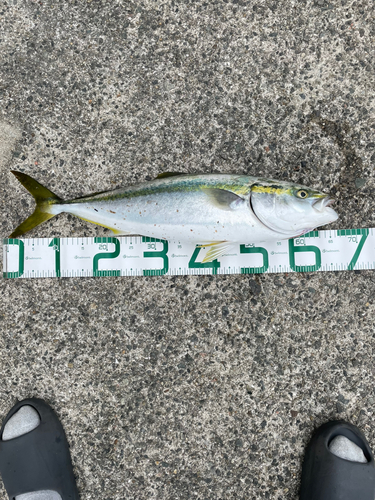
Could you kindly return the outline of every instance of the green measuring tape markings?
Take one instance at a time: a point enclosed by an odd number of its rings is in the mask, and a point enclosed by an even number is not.
[[[137,236],[116,237],[5,239],[3,248],[4,264],[3,277],[8,278],[78,277],[144,276],[215,274],[247,274],[289,272],[303,272],[375,269],[375,229],[364,228],[330,231],[314,231],[294,239],[263,243],[233,245],[224,255],[210,262],[202,262],[208,249],[190,244]]]

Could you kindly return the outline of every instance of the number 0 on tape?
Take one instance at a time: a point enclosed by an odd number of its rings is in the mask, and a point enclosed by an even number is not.
[[[237,244],[229,249],[227,253],[211,262],[202,263],[204,248],[190,244],[138,236],[130,237],[61,238],[5,239],[3,248],[4,256],[4,278],[80,277],[188,275],[213,274],[240,274],[358,270],[375,269],[375,238],[374,229],[358,229],[314,231],[298,238],[265,243]]]

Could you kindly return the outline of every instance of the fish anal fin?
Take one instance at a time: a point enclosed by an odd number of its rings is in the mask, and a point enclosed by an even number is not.
[[[185,173],[179,172],[163,172],[165,173],[161,173],[155,178],[158,179],[159,179],[171,177],[182,175],[186,175]]]
[[[87,222],[92,223],[99,226],[103,227],[110,230],[116,235],[124,235],[131,234],[133,233],[123,231],[107,225],[101,224],[95,221],[79,216],[76,216],[79,218]]]
[[[232,247],[234,243],[226,241],[221,241],[217,242],[213,242],[205,244],[200,245],[201,248],[207,248],[208,246],[208,250],[201,262],[204,263],[210,262],[224,255],[227,250]]]
[[[124,236],[128,234],[132,234],[128,232],[126,232],[112,228],[108,228],[113,232],[113,234],[120,236],[120,235],[124,235]]]
[[[241,206],[246,201],[242,197],[230,191],[224,189],[216,188],[203,188],[204,193],[209,197],[211,204],[222,210],[228,211],[235,210]]]

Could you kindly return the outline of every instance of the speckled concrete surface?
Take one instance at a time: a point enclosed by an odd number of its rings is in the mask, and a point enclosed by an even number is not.
[[[344,418],[360,426],[375,448],[374,274],[370,272],[294,275],[75,279],[19,281],[1,281],[1,361],[0,418],[4,416],[17,399],[32,396],[44,398],[56,409],[67,432],[82,499],[297,499],[303,450],[314,428],[329,419]],[[333,228],[373,227],[375,212],[374,68],[375,24],[371,2],[342,0],[292,1],[127,1],[37,2],[14,0],[1,3],[0,135],[1,231],[4,237],[32,210],[33,200],[9,173],[12,168],[32,175],[65,198],[151,179],[163,171],[246,173],[296,181],[335,193],[340,219]],[[109,232],[64,214],[33,231],[29,236],[105,235]]]

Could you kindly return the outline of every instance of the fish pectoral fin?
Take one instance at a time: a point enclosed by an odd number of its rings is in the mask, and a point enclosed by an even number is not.
[[[124,236],[132,233],[128,232],[126,232],[112,228],[113,227],[108,227],[108,229],[109,229],[116,235],[121,236],[119,235],[124,235]]]
[[[234,243],[226,241],[223,241],[219,242],[214,242],[201,245],[200,244],[200,248],[209,248],[207,252],[201,262],[204,263],[210,262],[218,258],[224,254],[229,248],[233,246]]]
[[[203,188],[203,192],[209,197],[211,204],[222,210],[229,211],[238,209],[244,202],[245,204],[245,199],[238,195],[230,191],[224,189],[214,188]]]
[[[186,175],[185,173],[179,172],[165,172],[160,174],[155,178],[158,179],[159,179],[171,177],[182,175]]]

